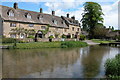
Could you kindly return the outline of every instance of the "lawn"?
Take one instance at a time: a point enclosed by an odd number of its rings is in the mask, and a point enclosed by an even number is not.
[[[64,42],[60,41],[56,41],[58,42],[38,42],[24,43],[16,43],[16,46],[12,46],[10,45],[14,45],[14,43],[8,44],[10,46],[9,48],[23,49],[30,49],[43,48],[64,48],[77,47],[83,47],[87,46],[87,43],[79,41],[62,41]],[[7,45],[7,44],[3,44],[6,45]]]
[[[96,39],[92,39],[93,42],[100,43],[106,43],[115,42],[115,40],[106,40]]]

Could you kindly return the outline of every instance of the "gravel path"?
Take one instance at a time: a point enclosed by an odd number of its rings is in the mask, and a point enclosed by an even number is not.
[[[89,45],[97,45],[101,43],[96,43],[91,40],[86,40],[82,42],[85,42]]]

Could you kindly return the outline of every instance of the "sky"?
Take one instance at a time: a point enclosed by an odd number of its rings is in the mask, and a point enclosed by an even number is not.
[[[16,2],[18,3],[18,7],[21,9],[23,9],[33,11],[39,12],[39,9],[42,8],[43,8],[43,13],[46,13],[51,14],[52,9],[53,10],[55,11],[55,15],[59,16],[63,15],[61,16],[66,16],[67,13],[71,14],[70,15],[70,17],[75,16],[76,19],[79,20],[79,21],[81,24],[80,20],[82,19],[82,15],[81,14],[83,13],[84,7],[83,9],[83,4],[88,1],[96,2],[100,4],[102,8],[104,14],[103,19],[104,17],[104,22],[103,24],[107,27],[112,26],[116,29],[118,29],[118,3],[120,0],[1,0],[1,3],[0,4],[6,6],[13,7],[13,3]]]

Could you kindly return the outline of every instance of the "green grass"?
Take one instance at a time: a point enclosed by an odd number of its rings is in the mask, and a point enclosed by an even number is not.
[[[25,43],[19,43],[15,44],[18,45],[14,47],[10,47],[10,48],[23,49],[30,49],[43,48],[64,48],[77,47],[83,47],[87,46],[87,43],[78,41],[66,41],[62,42],[39,42]],[[12,43],[11,45],[13,45]]]
[[[116,42],[113,40],[106,40],[96,39],[92,39],[93,42],[100,43],[105,43]]]

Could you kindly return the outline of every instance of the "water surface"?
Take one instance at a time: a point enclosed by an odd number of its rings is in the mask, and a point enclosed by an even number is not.
[[[105,72],[104,68],[104,64],[107,58],[111,58],[116,57],[114,56],[120,52],[119,48],[103,46],[88,46],[90,47],[78,48],[72,48],[68,49],[54,48],[36,49],[29,49],[21,50],[23,49],[11,50],[3,50],[3,78],[90,78],[88,77],[96,78],[100,78],[104,77]]]

